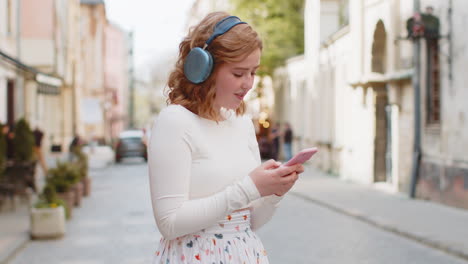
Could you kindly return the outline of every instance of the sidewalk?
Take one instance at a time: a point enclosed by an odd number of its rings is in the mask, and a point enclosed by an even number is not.
[[[0,264],[4,264],[7,260],[17,252],[21,250],[27,243],[30,239],[29,232],[29,206],[25,203],[20,203],[18,202],[14,211],[10,211],[6,212],[2,211],[0,214]]]
[[[401,194],[389,194],[369,186],[345,182],[335,177],[331,177],[311,167],[307,167],[305,172],[292,189],[291,194],[321,205],[335,211],[361,220],[375,226],[419,242],[431,247],[439,249],[462,258],[468,260],[468,211],[446,206],[433,202],[411,199]]]
[[[22,201],[24,202],[17,201],[15,210],[6,208],[0,212],[0,264],[6,264],[9,258],[21,250],[30,241],[29,226],[30,223],[29,206],[28,202]],[[91,154],[89,160],[90,174],[94,170],[104,169],[112,163],[113,156],[99,149],[99,152]],[[51,154],[46,156],[46,162],[49,168],[55,167],[57,160],[62,161],[66,161],[68,157],[67,153],[62,153],[60,154]],[[37,175],[36,183],[39,188],[43,187],[45,183],[45,179],[43,174],[40,170],[38,177]]]

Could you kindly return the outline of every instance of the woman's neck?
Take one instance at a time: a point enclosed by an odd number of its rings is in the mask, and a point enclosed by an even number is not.
[[[199,116],[206,119],[217,122],[221,122],[226,120],[227,119],[223,116],[222,111],[223,111],[221,107],[213,107],[214,112],[216,113],[216,117],[213,117],[206,114],[200,114]]]

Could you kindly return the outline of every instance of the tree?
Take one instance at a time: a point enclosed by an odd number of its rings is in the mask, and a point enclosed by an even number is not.
[[[258,74],[261,75],[272,75],[274,69],[284,64],[286,59],[304,52],[304,0],[230,0],[234,7],[232,12],[253,26],[260,35],[263,41],[262,64]]]

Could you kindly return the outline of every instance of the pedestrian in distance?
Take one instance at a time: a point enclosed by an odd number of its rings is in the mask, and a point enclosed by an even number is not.
[[[284,132],[282,133],[283,139],[283,148],[284,150],[285,160],[290,160],[292,157],[292,146],[293,132],[291,127],[289,123],[287,121],[284,125]]]
[[[77,158],[75,154],[75,153],[82,144],[83,143],[80,136],[77,133],[72,140],[69,146],[69,161],[73,161]]]
[[[7,160],[12,160],[14,157],[15,153],[14,138],[15,138],[14,127],[13,125],[5,124],[2,130],[3,130],[3,134],[4,132],[6,136],[6,154]]]
[[[304,169],[302,165],[284,166],[274,160],[268,160],[262,164],[252,120],[244,115],[245,105],[243,98],[252,87],[256,71],[259,67],[262,43],[256,31],[248,24],[235,17],[223,12],[209,13],[198,25],[192,27],[179,46],[179,57],[168,81],[168,107],[163,109],[153,124],[149,145],[149,177],[154,216],[162,238],[155,252],[153,264],[166,263],[268,263],[267,253],[255,231],[270,220],[278,203],[290,189]]]
[[[273,127],[272,128],[270,136],[271,146],[271,157],[276,160],[278,159],[280,147],[280,137],[281,139],[280,123],[274,123]]]
[[[44,132],[40,129],[38,124],[36,123],[33,131],[35,145],[34,147],[34,151],[44,174],[47,174],[48,170],[44,155],[42,151],[42,143],[44,135]]]

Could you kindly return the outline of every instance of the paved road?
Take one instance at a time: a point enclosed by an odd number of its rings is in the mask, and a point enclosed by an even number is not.
[[[133,264],[151,263],[152,255],[160,236],[155,226],[150,205],[146,164],[135,161],[131,161],[105,169],[92,171],[93,191],[91,197],[85,199],[81,208],[75,209],[73,219],[68,222],[66,235],[63,239],[54,241],[31,241],[10,264],[108,264],[112,263]],[[443,253],[376,228],[347,216],[342,215],[290,194],[283,201],[274,219],[260,230],[259,234],[269,252],[271,264],[350,263],[383,264],[387,263],[462,264],[468,263]]]
[[[302,264],[341,264],[345,263],[356,264],[467,264],[467,262],[412,241],[374,227],[353,218],[336,213],[290,194],[282,203],[274,218],[258,232],[269,253],[271,264],[293,263]]]

